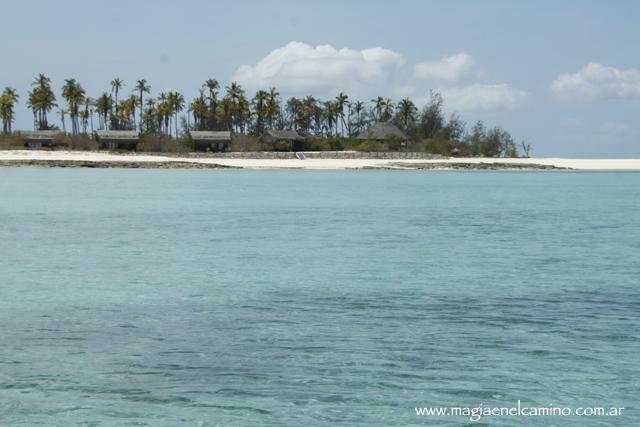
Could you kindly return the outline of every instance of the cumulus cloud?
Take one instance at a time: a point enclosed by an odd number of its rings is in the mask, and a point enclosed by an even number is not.
[[[458,81],[470,74],[473,68],[474,62],[472,57],[464,52],[458,54],[444,57],[438,61],[428,62],[423,62],[419,63],[414,66],[414,74],[416,78],[428,80]]]
[[[330,45],[313,46],[299,42],[291,42],[286,45],[274,50],[254,65],[241,65],[232,78],[243,85],[253,89],[275,86],[287,92],[297,93],[306,92],[315,92],[339,89],[348,89],[364,85],[380,84],[389,80],[404,61],[402,55],[394,51],[378,47],[360,50],[345,48],[338,49]]]
[[[597,63],[590,63],[574,74],[563,74],[558,76],[551,84],[551,90],[556,93],[564,97],[576,97],[595,100],[608,99],[640,99],[640,69],[627,69],[623,70],[607,66]]]
[[[401,53],[380,47],[359,50],[347,48],[336,48],[330,45],[314,46],[299,42],[291,42],[272,51],[253,65],[241,65],[232,77],[250,92],[275,86],[286,97],[312,95],[324,98],[334,96],[340,91],[345,91],[351,98],[364,100],[379,96],[390,96],[395,98],[410,97],[420,106],[428,101],[424,96],[430,87],[425,87],[425,80],[437,81],[448,108],[465,111],[507,109],[516,107],[526,99],[526,93],[505,84],[464,84],[460,81],[480,75],[475,71],[473,58],[465,53],[442,57],[440,61],[406,65]]]
[[[506,84],[473,84],[468,86],[458,87],[451,87],[438,89],[443,95],[446,105],[453,109],[463,111],[480,110],[514,109],[526,101],[527,93]]]

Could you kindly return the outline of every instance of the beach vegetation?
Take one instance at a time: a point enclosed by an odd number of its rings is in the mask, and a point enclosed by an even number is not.
[[[280,152],[290,151],[290,143],[287,141],[279,140],[274,143],[273,146],[274,151],[282,151]]]
[[[12,132],[12,124],[15,119],[15,113],[14,111],[16,103],[18,102],[19,96],[16,89],[9,87],[5,87],[3,91],[0,95],[0,118],[2,121],[2,132],[6,134]]]
[[[188,137],[190,131],[231,131],[232,139],[227,151],[290,151],[294,149],[310,151],[422,151],[444,155],[503,157],[529,156],[531,145],[523,143],[517,144],[509,132],[499,127],[488,127],[479,120],[470,128],[458,114],[445,115],[445,100],[440,92],[431,91],[425,105],[420,108],[409,97],[396,101],[379,95],[367,102],[355,99],[343,92],[326,101],[313,96],[282,98],[278,90],[272,87],[259,90],[251,97],[237,81],[223,87],[216,78],[207,78],[191,101],[177,91],[163,91],[154,96],[146,79],[138,79],[127,94],[127,82],[117,77],[112,79],[104,91],[95,98],[90,97],[75,78],[66,79],[59,92],[64,102],[59,105],[50,78],[44,74],[38,74],[33,81],[25,103],[33,112],[33,130],[63,129],[55,146],[78,149],[92,149],[93,132],[99,130],[136,130],[142,135],[137,148],[143,151],[183,152],[195,149]],[[11,134],[19,95],[13,88],[5,88],[0,98],[0,114],[4,135]],[[304,141],[271,140],[268,144],[263,137],[270,131],[295,131]],[[368,132],[373,124],[378,130],[393,128],[395,133],[373,136]],[[60,125],[50,122],[50,113],[56,107]],[[4,147],[12,142],[2,142]]]

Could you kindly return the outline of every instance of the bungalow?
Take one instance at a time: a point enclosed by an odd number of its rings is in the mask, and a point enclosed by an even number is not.
[[[20,136],[25,143],[25,147],[32,148],[42,148],[44,147],[53,148],[54,142],[54,138],[58,135],[63,135],[59,130],[39,130],[37,131],[24,131],[20,132]]]
[[[387,122],[375,122],[369,126],[366,130],[360,133],[356,137],[356,139],[361,140],[369,140],[384,141],[389,135],[394,135],[402,139],[402,141],[406,141],[407,139],[406,135],[396,126],[394,124]]]
[[[291,130],[266,130],[262,141],[269,144],[273,144],[278,141],[284,141],[289,143],[290,150],[294,151],[302,149],[302,144],[305,140],[304,136],[300,135],[297,131]]]
[[[231,131],[190,131],[189,133],[190,137],[194,144],[194,149],[197,151],[207,151],[222,152],[227,149],[231,141]]]
[[[139,135],[137,131],[125,130],[98,130],[96,133],[96,141],[100,143],[101,148],[112,149],[118,149],[135,150],[139,139]]]

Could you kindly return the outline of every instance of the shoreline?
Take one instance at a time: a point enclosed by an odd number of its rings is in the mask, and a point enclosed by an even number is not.
[[[304,160],[286,158],[282,159],[260,158],[254,154],[250,157],[221,157],[210,154],[118,153],[103,151],[59,151],[37,150],[1,150],[0,155],[0,167],[53,167],[118,168],[190,168],[206,169],[217,168],[262,169],[347,170],[515,170],[527,171],[531,170],[640,171],[640,159],[576,159],[554,158],[447,158],[422,159],[342,158],[308,158]]]

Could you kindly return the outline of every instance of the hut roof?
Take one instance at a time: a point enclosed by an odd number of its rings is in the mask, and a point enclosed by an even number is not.
[[[202,141],[231,141],[231,131],[189,131],[190,135],[193,140]]]
[[[98,140],[104,139],[105,140],[135,140],[139,139],[139,134],[137,131],[127,130],[97,130],[96,135]]]
[[[377,122],[370,125],[368,129],[364,131],[357,135],[356,139],[363,140],[383,140],[389,135],[395,135],[405,140],[407,139],[405,135],[398,127],[391,123],[387,122]]]
[[[296,131],[292,130],[266,130],[266,135],[272,139],[276,140],[295,141],[304,139],[305,138]]]
[[[57,135],[62,133],[58,130],[40,130],[36,131],[21,131],[20,134],[23,139],[28,140],[37,140],[41,141],[46,140],[51,140]]]

